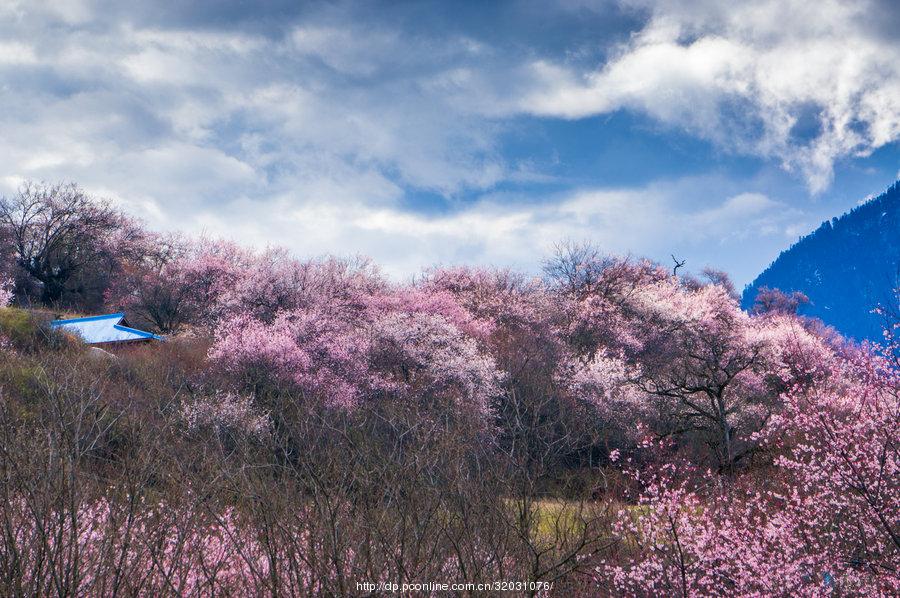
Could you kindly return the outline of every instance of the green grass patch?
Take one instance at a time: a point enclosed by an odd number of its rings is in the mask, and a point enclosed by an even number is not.
[[[8,340],[17,345],[29,342],[37,333],[39,325],[26,310],[12,307],[0,308],[0,331]]]

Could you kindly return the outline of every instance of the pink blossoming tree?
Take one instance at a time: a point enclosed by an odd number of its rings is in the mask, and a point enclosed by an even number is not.
[[[783,594],[817,596],[834,592],[844,595],[893,595],[900,591],[900,496],[900,461],[897,440],[900,435],[900,396],[897,377],[879,357],[853,350],[846,356],[834,357],[825,364],[833,374],[814,388],[796,388],[784,394],[783,407],[760,434],[762,445],[777,455],[763,476],[746,473],[724,484],[717,475],[677,461],[632,474],[643,487],[637,507],[621,510],[615,525],[622,556],[598,568],[600,579],[622,593],[640,595],[657,593],[742,596]]]

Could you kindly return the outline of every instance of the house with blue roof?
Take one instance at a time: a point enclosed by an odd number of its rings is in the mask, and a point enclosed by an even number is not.
[[[161,336],[148,332],[129,327],[126,322],[124,313],[114,313],[110,314],[79,318],[55,320],[51,322],[51,329],[60,330],[77,336],[87,344],[94,345],[145,342],[156,340],[164,340]]]

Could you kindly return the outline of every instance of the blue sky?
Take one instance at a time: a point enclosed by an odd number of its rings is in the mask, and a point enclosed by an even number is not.
[[[391,276],[406,277],[429,265],[463,263],[506,265],[535,272],[556,241],[588,239],[606,250],[667,261],[674,252],[695,272],[708,265],[724,269],[742,286],[794,240],[897,180],[900,163],[900,11],[890,2],[773,2],[623,1],[327,3],[209,1],[124,3],[69,0],[46,3],[6,1],[0,7],[0,193],[12,193],[23,180],[74,180],[93,193],[110,198],[155,227],[232,238],[252,245],[281,244],[304,256],[327,253],[371,255]]]

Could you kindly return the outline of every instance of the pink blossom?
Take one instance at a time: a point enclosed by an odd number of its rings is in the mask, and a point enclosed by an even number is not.
[[[268,415],[259,412],[254,405],[252,397],[246,396],[241,396],[231,393],[216,393],[211,396],[204,396],[193,399],[183,405],[181,415],[187,427],[192,430],[207,428],[218,430],[233,430],[253,436],[259,436],[265,433],[269,427]]]
[[[13,296],[13,284],[11,280],[4,280],[0,279],[0,308],[7,306],[11,303]]]

